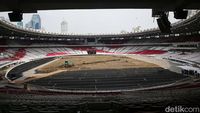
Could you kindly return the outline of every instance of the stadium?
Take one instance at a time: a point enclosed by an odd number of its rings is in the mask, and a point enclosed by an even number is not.
[[[199,66],[200,62],[200,14],[199,10],[195,10],[193,14],[184,19],[172,24],[170,30],[164,25],[164,27],[154,28],[137,32],[124,33],[118,34],[82,35],[59,33],[54,33],[20,27],[0,17],[0,113],[148,113],[157,113],[166,112],[166,108],[177,106],[188,107],[194,107],[199,108],[200,80],[199,82],[200,72]]]

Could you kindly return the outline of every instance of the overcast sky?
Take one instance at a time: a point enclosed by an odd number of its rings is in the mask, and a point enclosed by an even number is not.
[[[67,21],[68,25],[68,32],[71,33],[85,34],[92,33],[119,33],[123,30],[129,32],[131,32],[133,27],[139,26],[143,29],[153,28],[158,26],[157,25],[156,20],[154,20],[151,16],[151,10],[143,9],[102,9],[104,10],[97,9],[99,10],[60,10],[42,11],[38,11],[39,16],[40,15],[42,22],[42,27],[47,31],[60,33],[61,31],[61,27],[60,23],[64,20]],[[32,14],[24,14],[23,18],[24,25],[29,21],[30,21]],[[3,16],[7,18],[7,12],[2,12],[4,13],[0,13],[0,16]],[[170,18],[171,22],[175,22],[176,20],[172,18],[173,16],[171,13]]]

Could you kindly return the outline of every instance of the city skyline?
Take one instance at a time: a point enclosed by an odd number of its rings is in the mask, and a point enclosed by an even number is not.
[[[68,33],[83,34],[98,34],[117,33],[121,33],[122,31],[129,32],[133,32],[133,28],[135,28],[140,25],[140,30],[148,29],[157,27],[156,19],[152,18],[151,15],[151,10],[149,9],[112,9],[106,10],[108,9],[104,9],[98,10],[100,9],[96,10],[63,10],[43,11],[38,11],[37,15],[38,14],[39,14],[42,20],[42,28],[45,28],[46,31],[51,32],[56,32],[60,33],[61,32],[61,28],[60,24],[63,20],[63,18],[67,21],[69,29],[68,28]],[[34,14],[27,13],[29,14],[24,14],[23,18],[23,23],[26,23],[31,20],[31,16]],[[174,22],[178,20],[173,19],[173,15],[171,14],[170,13],[170,18],[171,22]],[[0,13],[0,16],[3,16],[7,18],[7,12],[3,12],[5,13]]]
[[[39,14],[33,14],[31,20],[27,23],[25,25],[26,28],[39,29],[41,29],[41,19]]]

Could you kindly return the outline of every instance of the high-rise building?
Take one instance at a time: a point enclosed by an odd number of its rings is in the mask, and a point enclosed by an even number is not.
[[[61,33],[67,33],[68,29],[68,25],[66,21],[62,21],[61,24]]]
[[[33,28],[30,20],[29,22],[25,24],[25,27],[28,28]]]
[[[41,19],[39,15],[38,14],[34,14],[32,17],[32,24],[34,29],[41,29]]]
[[[32,18],[30,19],[32,20],[28,22],[25,26],[25,27],[30,28],[37,29],[41,29],[41,19],[39,15],[37,14],[33,14]]]
[[[191,17],[198,13],[198,10],[188,10],[188,17]]]
[[[17,26],[19,27],[23,27],[23,22],[17,22]]]

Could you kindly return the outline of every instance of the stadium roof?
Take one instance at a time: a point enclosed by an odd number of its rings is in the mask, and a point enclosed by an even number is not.
[[[75,34],[67,34],[53,33],[36,30],[25,28],[19,27],[3,19],[0,19],[0,33],[5,36],[14,36],[33,37],[51,37],[70,38],[75,38],[73,37],[80,38],[100,38],[98,37],[105,38],[113,38],[113,37],[117,38],[124,37],[122,38],[129,37],[139,37],[146,36],[144,37],[152,36],[154,37],[158,35],[169,35],[171,36],[173,34],[185,35],[189,34],[190,35],[194,34],[199,35],[200,23],[199,24],[200,16],[200,11],[193,16],[189,18],[176,23],[172,24],[172,34],[164,34],[159,31],[160,30],[156,28],[139,32],[133,32],[122,34],[99,34],[93,35]]]
[[[200,9],[200,0],[0,0],[0,11],[10,11],[19,10],[25,12],[33,12],[39,10],[44,10],[63,9],[99,9],[118,8],[138,8],[145,9],[143,8],[154,9],[170,10],[181,9]]]

